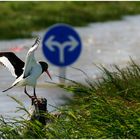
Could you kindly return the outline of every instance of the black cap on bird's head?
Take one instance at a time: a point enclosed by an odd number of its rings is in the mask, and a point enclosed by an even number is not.
[[[46,72],[51,80],[52,80],[52,79],[49,72],[48,71],[48,64],[45,62],[41,61],[39,62],[42,68],[42,73],[45,72]]]

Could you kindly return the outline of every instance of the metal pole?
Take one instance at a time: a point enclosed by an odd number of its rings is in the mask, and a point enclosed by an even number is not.
[[[60,67],[59,70],[59,82],[63,84],[65,83],[66,73],[66,67]],[[61,79],[61,77],[62,77],[62,78]]]

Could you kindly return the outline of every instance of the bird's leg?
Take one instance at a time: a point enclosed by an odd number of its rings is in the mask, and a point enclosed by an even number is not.
[[[32,96],[27,93],[26,87],[25,85],[24,91],[26,95],[30,98],[32,98]]]
[[[35,91],[35,87],[33,88],[34,90],[34,96],[37,100],[36,92]]]
[[[32,96],[27,93],[26,87],[25,85],[24,91],[27,96],[31,99],[31,105],[33,105],[34,100],[34,96]]]

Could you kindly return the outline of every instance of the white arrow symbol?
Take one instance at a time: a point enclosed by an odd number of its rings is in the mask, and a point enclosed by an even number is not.
[[[65,42],[62,44],[64,47],[69,46],[71,46],[69,50],[70,51],[72,51],[77,47],[78,43],[76,39],[72,36],[68,36],[68,39],[69,37],[70,41]]]
[[[53,41],[55,37],[56,36],[50,36],[46,42],[45,43],[45,44],[51,51],[55,51],[55,48],[53,46],[61,47],[60,46],[61,44],[59,42],[55,41]]]
[[[68,46],[70,46],[69,51],[72,51],[77,47],[78,43],[76,39],[72,36],[68,36],[69,39],[70,40],[63,43],[59,43],[58,41],[54,41],[55,36],[50,36],[46,42],[45,41],[45,45],[52,51],[56,51],[55,50],[54,46],[58,47],[60,55],[60,62],[63,63],[64,63],[64,49]]]

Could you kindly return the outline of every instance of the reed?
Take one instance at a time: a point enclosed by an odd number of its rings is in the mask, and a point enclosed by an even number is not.
[[[113,65],[114,71],[111,71],[103,66],[99,67],[101,71],[101,79],[97,80],[97,81],[86,79],[87,83],[86,85],[79,83],[75,82],[68,85],[60,86],[63,88],[74,93],[73,99],[71,100],[65,105],[61,107],[57,107],[57,111],[62,113],[59,117],[55,117],[51,114],[47,115],[52,121],[45,126],[43,126],[37,121],[32,122],[28,121],[21,117],[20,120],[14,119],[14,123],[11,118],[6,121],[5,118],[1,117],[0,122],[0,138],[52,138],[56,139],[61,138],[65,139],[70,138],[76,139],[77,138],[102,138],[121,139],[132,138],[130,139],[140,138],[140,66],[131,60],[129,64],[126,68],[120,69],[118,65]]]

